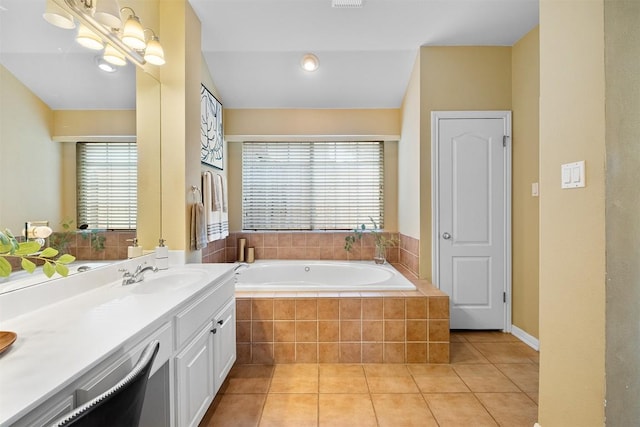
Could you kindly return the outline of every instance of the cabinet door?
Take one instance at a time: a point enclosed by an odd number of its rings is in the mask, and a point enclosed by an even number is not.
[[[215,394],[218,391],[233,365],[236,359],[236,329],[235,306],[235,299],[232,298],[230,302],[218,312],[214,319],[214,327],[216,331],[214,335],[214,352]]]
[[[213,399],[214,393],[213,351],[212,324],[211,321],[184,349],[176,358],[177,409],[177,426],[196,426],[204,415]]]

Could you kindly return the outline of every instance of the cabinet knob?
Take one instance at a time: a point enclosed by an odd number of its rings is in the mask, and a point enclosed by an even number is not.
[[[225,320],[220,320],[216,323],[219,325],[223,325],[224,321]]]
[[[211,333],[216,334],[217,333],[217,329],[215,328],[211,330]]]

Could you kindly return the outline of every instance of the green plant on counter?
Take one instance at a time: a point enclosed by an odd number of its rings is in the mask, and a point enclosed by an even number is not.
[[[41,250],[41,245],[35,241],[18,242],[9,230],[5,230],[4,232],[0,231],[0,277],[8,277],[11,273],[13,268],[8,259],[15,258],[20,259],[21,267],[26,271],[30,273],[34,272],[37,266],[34,261],[38,261],[43,262],[43,273],[49,278],[57,273],[62,276],[67,276],[69,271],[67,265],[75,260],[74,256],[67,254],[63,254],[59,256],[59,251],[50,247],[45,248]]]
[[[376,248],[383,250],[396,245],[399,240],[393,237],[387,238],[382,232],[378,231],[377,223],[374,221],[372,217],[369,217],[373,225],[373,229],[369,230],[369,232],[374,238]],[[366,230],[366,225],[362,223],[359,227],[354,229],[352,234],[345,237],[345,242],[344,249],[348,252],[350,252],[355,242],[360,240]]]

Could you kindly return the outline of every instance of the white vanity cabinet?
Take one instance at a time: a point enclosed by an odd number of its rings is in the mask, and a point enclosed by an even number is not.
[[[42,427],[49,426],[55,421],[70,411],[75,407],[73,395],[66,395],[65,397],[59,398],[54,398],[40,407],[37,411],[33,411],[30,415],[22,419],[17,423],[14,426]]]
[[[235,279],[232,278],[211,292],[204,295],[176,316],[176,333],[179,346],[175,361],[176,405],[176,425],[181,427],[197,426],[206,412],[236,359],[235,328]]]
[[[120,285],[120,280],[107,279],[106,283],[48,303],[47,296],[55,290],[64,290],[75,279],[61,279],[61,283],[30,289],[24,295],[12,294],[0,295],[0,307],[25,306],[22,312],[16,310],[7,318],[4,309],[0,314],[3,328],[18,331],[18,341],[0,357],[0,427],[41,426],[49,425],[66,413],[105,391],[127,374],[147,345],[154,340],[160,341],[160,348],[152,367],[142,411],[141,427],[182,427],[198,425],[235,361],[235,278],[231,264],[204,264],[173,267],[162,276],[162,271],[155,277],[159,287],[156,291],[151,281],[125,287]],[[24,304],[35,299],[43,300],[37,308]],[[195,277],[195,281],[187,284],[179,281],[183,271],[185,280]],[[119,278],[118,267],[113,265],[113,277]]]
[[[209,322],[200,332],[176,357],[176,372],[177,426],[197,426],[200,420],[206,412],[214,396],[214,376],[213,355],[212,322]]]
[[[214,317],[213,331],[214,349],[214,374],[215,378],[214,385],[214,395],[217,393],[232,367],[236,359],[236,330],[235,299],[231,299]]]

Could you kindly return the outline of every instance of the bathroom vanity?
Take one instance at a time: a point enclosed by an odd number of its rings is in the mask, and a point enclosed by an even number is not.
[[[190,264],[155,273],[146,271],[144,281],[124,286],[118,269],[125,268],[132,270],[143,261],[153,265],[153,260],[142,257],[14,292],[0,295],[0,330],[15,331],[18,337],[15,343],[0,355],[0,426],[44,426],[111,387],[132,368],[145,346],[153,340],[160,340],[160,348],[151,371],[141,422],[141,426],[197,426],[235,361],[235,308],[233,264]]]

